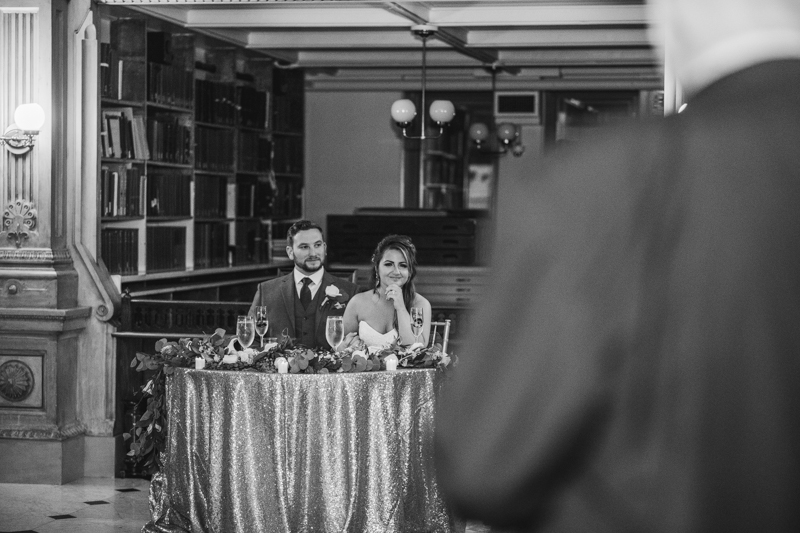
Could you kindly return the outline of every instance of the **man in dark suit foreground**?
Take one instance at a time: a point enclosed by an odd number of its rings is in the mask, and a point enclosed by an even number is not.
[[[267,306],[269,325],[268,335],[279,338],[284,334],[294,338],[299,343],[311,348],[330,348],[325,336],[326,318],[331,315],[342,315],[347,301],[357,292],[357,285],[328,273],[324,269],[326,249],[321,227],[311,221],[303,220],[292,225],[287,233],[287,255],[295,263],[292,273],[259,284],[249,313],[255,317],[255,306]]]
[[[497,283],[475,317],[473,334],[437,412],[437,469],[444,492],[458,513],[499,526],[528,530],[598,532],[800,531],[800,2],[796,0],[663,0],[652,4],[662,14],[667,47],[689,99],[686,111],[651,124],[636,124],[516,185],[499,208],[502,222],[496,245]]]

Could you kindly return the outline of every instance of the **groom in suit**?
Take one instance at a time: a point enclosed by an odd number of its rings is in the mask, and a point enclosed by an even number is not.
[[[260,283],[250,309],[250,314],[255,316],[255,306],[266,306],[268,310],[269,335],[280,338],[282,334],[295,338],[296,342],[310,348],[330,348],[325,336],[326,317],[330,315],[342,315],[346,303],[357,291],[357,285],[325,272],[324,265],[326,248],[321,227],[316,223],[306,220],[301,220],[292,225],[287,233],[287,255],[294,263],[294,270],[286,275]]]

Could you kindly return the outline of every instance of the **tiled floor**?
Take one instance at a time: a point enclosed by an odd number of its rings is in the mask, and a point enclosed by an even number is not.
[[[142,527],[149,519],[149,508],[148,501],[149,481],[140,479],[117,479],[85,478],[78,481],[64,485],[0,484],[0,533],[13,532],[24,532],[47,533],[60,532],[71,533],[140,532]]]
[[[56,532],[73,533],[138,533],[150,518],[148,500],[149,481],[139,479],[115,479],[86,478],[63,486],[51,485],[0,484],[0,533],[52,533]],[[489,533],[489,528],[479,523],[469,522],[464,533]]]

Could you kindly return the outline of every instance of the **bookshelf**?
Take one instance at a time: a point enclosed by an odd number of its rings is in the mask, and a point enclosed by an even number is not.
[[[266,264],[272,260],[272,235],[282,239],[287,225],[302,216],[304,184],[303,162],[304,78],[302,70],[282,70],[273,66],[272,60],[121,6],[99,5],[100,28],[100,177],[98,205],[100,255],[110,274],[120,275],[123,282],[194,271]]]

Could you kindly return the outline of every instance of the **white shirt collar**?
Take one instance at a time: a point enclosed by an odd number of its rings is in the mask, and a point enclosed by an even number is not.
[[[294,281],[296,286],[299,286],[303,278],[308,277],[312,280],[310,287],[313,293],[318,288],[321,283],[322,278],[324,274],[324,267],[318,270],[310,275],[306,276],[306,275],[302,273],[296,268],[293,270],[294,274]]]

